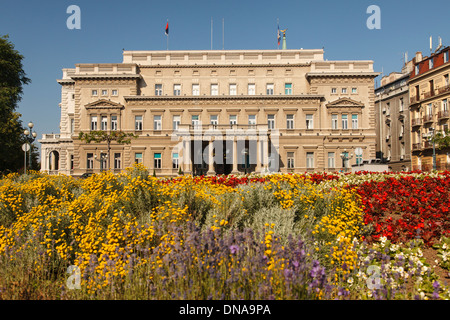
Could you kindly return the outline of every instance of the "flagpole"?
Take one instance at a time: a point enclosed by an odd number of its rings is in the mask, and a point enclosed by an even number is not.
[[[277,37],[277,49],[279,49],[279,39],[278,41],[279,37],[278,39],[279,35],[279,18],[277,18],[277,26],[278,30]]]
[[[169,33],[167,33],[167,50],[169,50]],[[167,18],[167,23],[168,25],[169,21]]]
[[[213,48],[213,19],[211,16],[211,51]]]

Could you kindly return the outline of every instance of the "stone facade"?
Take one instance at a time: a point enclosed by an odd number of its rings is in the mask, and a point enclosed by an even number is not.
[[[63,69],[63,77],[58,81],[62,87],[60,135],[42,135],[42,170],[79,176],[86,172],[98,172],[107,168],[119,172],[139,161],[160,176],[175,176],[180,170],[185,173],[202,174],[258,172],[272,171],[281,172],[336,171],[375,157],[376,148],[374,79],[378,74],[373,72],[373,61],[329,61],[323,59],[323,50],[300,50],[153,51],[124,51],[122,64],[78,64],[72,69]],[[88,143],[78,140],[78,133],[92,130],[118,130],[135,133],[139,137],[124,145],[113,143],[107,159],[106,144]],[[341,157],[344,152],[352,157],[345,164]]]

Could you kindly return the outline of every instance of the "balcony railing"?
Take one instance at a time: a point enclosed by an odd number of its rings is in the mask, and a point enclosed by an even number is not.
[[[450,85],[447,85],[443,87],[437,89],[438,93],[440,94],[450,91]]]
[[[414,126],[418,126],[422,125],[422,119],[420,118],[414,118],[413,120],[412,118],[411,124],[414,128]]]
[[[431,122],[435,121],[433,119],[433,115],[431,114],[427,114],[429,115],[425,115],[423,118],[423,122],[425,123]]]
[[[448,119],[450,116],[450,114],[448,110],[443,110],[445,111],[439,111],[438,114],[438,119],[440,120],[444,119]]]
[[[267,124],[193,124],[180,124],[177,131],[179,132],[196,130],[200,131],[215,130],[224,130],[222,131],[231,130],[258,130],[269,131],[270,129]]]
[[[431,141],[425,141],[424,144],[424,149],[429,149],[433,148],[433,142]]]
[[[422,144],[420,143],[415,143],[413,144],[412,145],[412,150],[415,151],[417,150],[421,150],[422,146]]]
[[[410,96],[410,104],[412,105],[418,103],[420,101],[420,97],[416,96],[412,96],[411,98]]]

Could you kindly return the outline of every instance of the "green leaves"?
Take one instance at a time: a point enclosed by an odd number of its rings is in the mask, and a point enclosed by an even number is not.
[[[126,133],[122,131],[113,131],[109,132],[98,130],[96,131],[91,131],[88,133],[80,132],[78,136],[79,139],[88,143],[94,142],[97,143],[107,142],[108,144],[115,141],[120,144],[127,144],[131,143],[131,138],[137,138],[136,134],[130,133]]]

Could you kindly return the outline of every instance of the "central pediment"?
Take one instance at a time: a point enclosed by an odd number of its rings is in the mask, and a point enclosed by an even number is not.
[[[364,104],[361,102],[348,98],[340,98],[340,99],[333,101],[327,104],[326,105],[327,108],[364,108]]]
[[[95,101],[86,105],[85,106],[86,109],[124,109],[124,106],[121,104],[108,100],[104,99],[100,99],[100,100]]]

